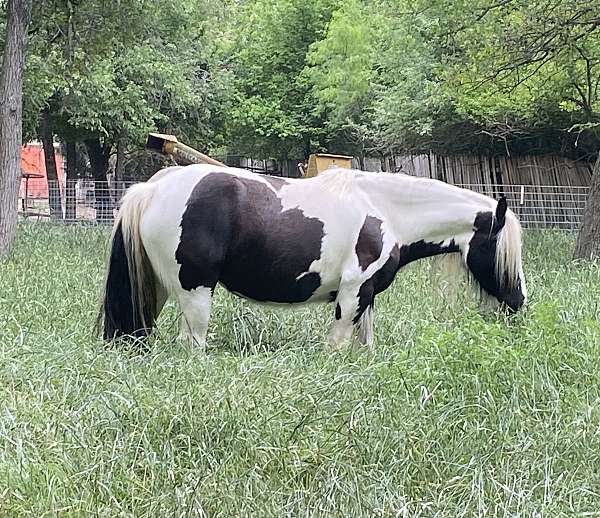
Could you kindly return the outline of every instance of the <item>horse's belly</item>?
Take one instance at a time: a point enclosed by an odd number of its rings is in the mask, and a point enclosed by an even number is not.
[[[275,303],[286,304],[307,302],[312,301],[313,296],[321,286],[321,276],[315,272],[308,272],[295,278],[280,271],[269,271],[265,269],[258,270],[249,268],[232,269],[228,268],[221,277],[220,282],[227,290],[246,298],[265,303]]]

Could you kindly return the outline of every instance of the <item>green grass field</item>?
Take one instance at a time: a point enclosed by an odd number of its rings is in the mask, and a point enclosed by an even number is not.
[[[306,516],[600,516],[600,266],[580,266],[569,261],[574,237],[565,233],[526,233],[526,265],[531,302],[526,311],[510,319],[479,311],[472,295],[453,297],[427,261],[410,267],[400,274],[392,288],[378,298],[375,348],[329,352],[324,347],[333,308],[315,306],[293,311],[263,309],[218,291],[209,336],[212,347],[206,356],[175,341],[177,312],[169,305],[150,353],[107,347],[92,334],[105,258],[106,229],[22,225],[13,259],[0,265],[0,516],[217,516],[221,517]]]

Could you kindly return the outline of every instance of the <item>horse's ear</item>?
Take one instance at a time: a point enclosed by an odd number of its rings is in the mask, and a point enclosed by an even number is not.
[[[506,196],[503,195],[498,202],[495,215],[495,225],[498,230],[504,227],[506,213],[508,208],[507,203]]]

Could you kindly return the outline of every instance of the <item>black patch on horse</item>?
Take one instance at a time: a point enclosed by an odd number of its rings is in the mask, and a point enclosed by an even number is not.
[[[376,261],[381,255],[383,244],[383,236],[381,228],[382,222],[381,220],[372,216],[367,216],[359,233],[355,249],[359,264],[362,270],[365,271],[369,265]]]
[[[357,324],[360,319],[362,315],[369,307],[374,305],[374,290],[373,283],[371,278],[363,283],[359,289],[358,298],[358,308],[353,321],[354,324]]]
[[[459,246],[452,239],[448,245],[444,246],[440,243],[429,242],[422,240],[407,245],[403,245],[400,249],[400,255],[399,259],[400,263],[400,267],[404,266],[416,260],[437,255],[446,253],[459,252],[460,250]]]
[[[339,304],[339,303],[336,304],[335,313],[335,318],[336,320],[340,320],[341,318],[341,308]]]
[[[380,293],[389,287],[393,281],[401,265],[400,260],[401,253],[397,244],[395,244],[391,251],[387,260],[384,264],[371,278],[373,280],[374,294]]]
[[[274,187],[276,191],[278,191],[289,182],[279,177],[277,177],[266,175],[261,175],[262,178],[268,182]]]
[[[272,189],[260,181],[219,173],[210,173],[197,183],[191,194],[181,221],[182,233],[175,260],[181,265],[179,276],[182,287],[188,291],[201,286],[213,286],[220,281],[228,290],[257,301],[287,303],[307,301],[321,284],[319,273],[307,271],[311,264],[320,258],[324,223],[316,218],[306,217],[299,208],[283,210],[281,202]]]
[[[357,311],[353,320],[354,324],[358,323],[359,319],[367,308],[374,305],[374,298],[376,294],[380,293],[389,287],[393,281],[400,267],[400,249],[396,243],[391,251],[388,258],[381,268],[374,273],[370,278],[361,285],[358,295],[359,300]]]
[[[483,289],[492,296],[500,296],[499,288],[495,270],[495,261],[497,245],[497,235],[492,227],[493,223],[493,214],[490,212],[479,212],[476,217],[474,224],[475,232],[469,243],[469,250],[467,256],[467,265]]]
[[[180,240],[175,256],[177,262],[180,266],[179,280],[183,289],[190,291],[199,287],[213,287],[218,283],[220,270],[228,252],[228,246],[233,236],[237,209],[236,200],[239,196],[240,187],[231,180],[231,176],[220,173],[211,173],[197,183],[189,197],[180,225],[182,229]]]
[[[423,258],[445,253],[459,252],[459,247],[453,240],[447,245],[421,240],[408,245],[404,245],[400,247],[396,244],[390,253],[389,257],[382,267],[370,278],[361,285],[358,295],[359,300],[357,312],[353,321],[356,324],[366,309],[374,304],[374,297],[389,287],[393,281],[399,269],[411,262]]]

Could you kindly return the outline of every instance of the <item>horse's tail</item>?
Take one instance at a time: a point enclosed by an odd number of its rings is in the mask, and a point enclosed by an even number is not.
[[[158,314],[156,277],[141,239],[140,230],[141,219],[151,200],[156,187],[156,183],[140,183],[131,187],[124,196],[114,226],[110,244],[110,252],[106,275],[105,286],[98,320],[104,339],[109,341],[119,337],[143,338],[151,332]]]

